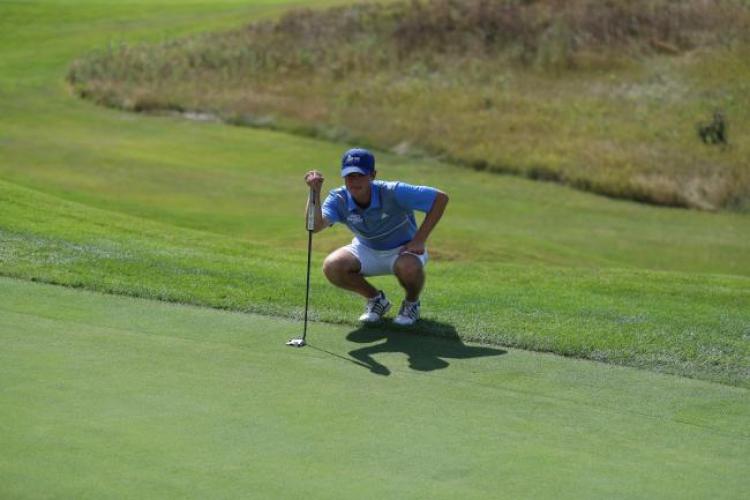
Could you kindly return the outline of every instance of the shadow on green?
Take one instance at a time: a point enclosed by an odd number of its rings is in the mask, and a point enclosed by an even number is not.
[[[343,358],[369,370],[374,374],[388,376],[391,372],[389,368],[375,360],[374,355],[389,353],[404,353],[408,358],[409,367],[414,370],[427,372],[447,368],[449,363],[446,359],[464,359],[507,354],[506,350],[487,347],[470,346],[463,343],[454,327],[448,324],[429,320],[421,320],[415,328],[403,328],[388,322],[376,326],[364,325],[349,333],[346,338],[350,342],[369,345],[353,350],[348,353],[351,358]],[[325,351],[337,357],[341,356]]]

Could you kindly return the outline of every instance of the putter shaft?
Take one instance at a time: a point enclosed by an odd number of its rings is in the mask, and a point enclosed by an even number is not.
[[[318,201],[314,189],[310,188],[309,194],[307,218],[306,222],[308,234],[307,266],[306,281],[305,307],[304,314],[304,321],[302,343],[304,346],[307,330],[310,283],[312,243],[312,236],[315,229],[315,220],[316,208]]]
[[[304,319],[303,334],[301,338],[292,339],[285,344],[296,347],[301,347],[306,345],[306,338],[308,318],[309,295],[310,287],[311,258],[312,248],[312,236],[315,229],[315,221],[317,198],[315,191],[310,187],[308,202],[306,224],[306,228],[308,232],[307,270],[306,277],[306,287],[305,300]]]
[[[308,243],[307,266],[306,289],[305,300],[304,319],[303,334],[302,339],[304,343],[306,337],[308,318],[309,293],[310,287],[311,256],[312,242],[312,237],[313,231],[308,230]]]

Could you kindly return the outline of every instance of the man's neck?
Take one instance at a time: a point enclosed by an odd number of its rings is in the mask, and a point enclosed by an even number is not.
[[[360,208],[365,209],[369,207],[371,203],[372,197],[372,184],[370,184],[370,188],[364,193],[362,193],[362,199],[359,199],[350,193],[356,205]]]
[[[362,201],[353,196],[352,197],[355,202],[356,205],[363,209],[367,209],[370,205],[372,196],[372,192],[370,191],[367,196],[367,197],[366,201]]]

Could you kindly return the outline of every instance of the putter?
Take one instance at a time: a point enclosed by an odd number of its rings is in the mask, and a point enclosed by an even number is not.
[[[307,259],[307,267],[306,290],[305,298],[304,321],[303,334],[301,338],[290,339],[285,345],[296,347],[302,347],[306,345],[306,337],[308,317],[309,292],[310,288],[310,275],[311,261],[312,239],[313,232],[315,228],[315,216],[317,201],[315,191],[310,187],[307,217],[308,244]]]

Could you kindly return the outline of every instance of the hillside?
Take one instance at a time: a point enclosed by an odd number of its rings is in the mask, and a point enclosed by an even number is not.
[[[368,145],[407,155],[428,155],[476,169],[516,174],[535,179],[553,181],[605,195],[670,206],[747,211],[750,194],[750,140],[745,132],[750,126],[750,9],[744,1],[575,1],[432,0],[291,11],[278,20],[255,23],[239,29],[145,45],[113,44],[74,63],[68,77],[77,94],[109,106],[136,111],[199,112],[232,124],[275,128],[328,139]],[[728,145],[703,143],[697,127],[708,125],[718,111],[727,127]]]
[[[411,332],[542,351],[677,374],[746,387],[750,386],[748,328],[750,321],[750,277],[610,268],[602,263],[595,267],[564,267],[541,264],[511,264],[491,257],[447,261],[441,255],[440,237],[435,239],[437,254],[430,268],[430,283],[423,296],[425,320]],[[0,181],[3,210],[0,214],[0,275],[110,293],[299,319],[304,291],[304,255],[300,252],[283,252],[279,246],[172,226],[66,201]],[[313,274],[313,319],[354,326],[361,300],[325,284],[321,273]],[[313,265],[319,270],[324,254],[317,242]],[[394,282],[384,279],[376,281],[389,293],[396,293]],[[447,224],[443,237],[458,230],[454,224]],[[540,246],[527,252],[542,252],[545,246]],[[583,262],[590,257],[577,254]]]

